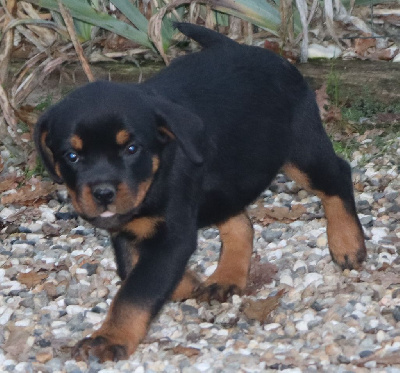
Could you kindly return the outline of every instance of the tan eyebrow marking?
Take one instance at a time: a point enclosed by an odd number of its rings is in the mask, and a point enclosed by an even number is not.
[[[128,131],[124,130],[120,130],[116,135],[116,142],[118,145],[122,145],[126,144],[129,140],[130,139],[130,135]]]
[[[77,135],[73,135],[70,140],[70,143],[73,149],[78,151],[82,150],[83,146],[83,142],[81,138]]]

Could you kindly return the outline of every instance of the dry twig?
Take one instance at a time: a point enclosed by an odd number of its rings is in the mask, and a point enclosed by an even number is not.
[[[84,71],[89,81],[93,82],[95,79],[93,75],[88,62],[83,52],[83,49],[77,38],[75,31],[72,17],[68,9],[62,4],[61,0],[58,0],[58,4],[60,9],[60,11],[65,23],[72,42],[74,46],[76,52],[81,62]]]

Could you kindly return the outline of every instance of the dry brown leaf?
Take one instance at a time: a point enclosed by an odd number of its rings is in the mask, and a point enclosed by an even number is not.
[[[7,204],[11,204],[15,203],[27,205],[31,205],[30,204],[46,197],[51,193],[56,190],[56,186],[50,182],[43,182],[39,184],[36,184],[34,189],[32,191],[32,185],[24,185],[15,193],[7,195],[1,198],[1,203],[6,205]]]
[[[278,269],[276,265],[269,263],[261,263],[259,255],[251,259],[251,265],[250,270],[247,287],[246,286],[245,293],[247,295],[256,295],[257,291],[261,289],[263,285],[271,283],[275,276],[278,271]]]
[[[302,204],[292,205],[292,210],[287,207],[279,207],[265,208],[265,213],[270,217],[277,220],[295,220],[297,219],[305,213],[308,211],[306,209]]]
[[[200,350],[195,348],[182,346],[183,345],[179,345],[175,347],[172,350],[174,354],[182,354],[188,357],[196,356],[199,355],[200,351]]]
[[[16,358],[18,357],[21,361],[24,360],[24,355],[26,355],[30,348],[27,344],[27,340],[32,334],[33,327],[17,327],[13,325],[9,325],[8,328],[10,332],[8,339],[4,345],[4,349],[11,357]]]
[[[253,320],[257,320],[263,323],[267,322],[270,315],[278,306],[281,298],[285,292],[283,288],[274,296],[269,297],[265,299],[257,300],[245,299],[242,304],[242,308],[243,312],[249,319]]]
[[[18,184],[21,180],[22,179],[15,174],[10,174],[0,178],[0,193],[2,193],[9,190],[14,189],[18,186]]]
[[[39,284],[45,279],[49,276],[47,273],[40,273],[33,271],[31,271],[27,273],[22,273],[18,274],[17,279],[20,283],[28,287],[28,288],[32,288]]]
[[[357,38],[356,40],[355,38],[355,51],[358,55],[363,56],[364,56],[368,49],[376,46],[376,39],[372,38],[364,39]],[[364,34],[361,36],[365,37],[369,37],[372,35],[370,34]]]
[[[315,91],[316,99],[317,104],[320,111],[320,115],[323,121],[325,119],[327,112],[326,108],[330,106],[329,97],[326,90],[327,86],[325,82],[321,87],[321,88]]]
[[[399,284],[400,284],[400,275],[396,273],[387,271],[386,272],[382,272],[374,271],[371,276],[367,277],[361,277],[361,281],[369,283],[380,283],[385,289],[392,285]]]

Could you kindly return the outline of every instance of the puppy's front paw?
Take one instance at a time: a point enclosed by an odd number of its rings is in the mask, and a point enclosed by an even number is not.
[[[235,284],[223,284],[213,283],[208,285],[206,284],[201,285],[195,290],[192,297],[196,299],[200,302],[209,302],[212,300],[216,300],[220,302],[226,302],[227,299],[234,295],[241,295],[243,292],[241,288]]]
[[[93,338],[91,337],[85,338],[78,342],[76,346],[72,349],[72,358],[78,361],[88,361],[92,359],[96,359],[100,362],[125,360],[129,358],[128,350],[127,346],[113,343],[106,337],[100,335]]]

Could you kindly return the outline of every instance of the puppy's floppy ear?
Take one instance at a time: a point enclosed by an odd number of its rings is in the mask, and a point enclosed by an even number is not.
[[[36,147],[47,170],[50,176],[55,182],[60,184],[64,182],[60,175],[56,172],[53,154],[48,145],[49,128],[48,121],[48,114],[43,114],[35,126],[34,133],[34,139]]]
[[[156,97],[155,108],[157,119],[157,129],[164,137],[166,136],[176,140],[188,158],[196,165],[202,165],[204,158],[203,149],[205,133],[203,122],[197,115],[184,107],[159,97]]]

